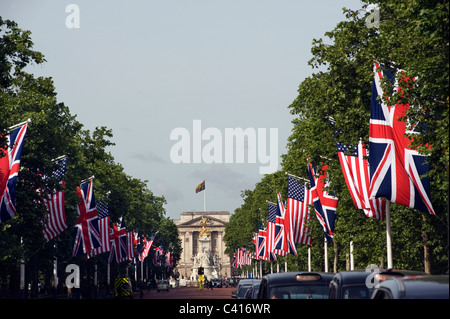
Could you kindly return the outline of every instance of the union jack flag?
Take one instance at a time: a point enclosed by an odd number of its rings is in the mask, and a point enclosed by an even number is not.
[[[119,263],[123,262],[127,260],[127,235],[125,223],[123,217],[121,217],[118,223],[114,223],[112,231],[110,234],[110,243],[111,243],[109,259],[109,263]]]
[[[375,218],[381,220],[385,219],[384,218],[386,206],[386,201],[380,198],[369,199],[369,188],[370,184],[369,173],[369,167],[367,159],[367,151],[360,139],[360,141],[357,148],[352,148],[340,143],[336,143],[338,155],[345,180],[356,209],[362,209],[367,217]],[[345,154],[348,150],[352,151],[350,155]]]
[[[81,188],[77,188],[77,193],[80,199],[80,202],[77,207],[78,214],[78,218],[75,223],[75,232],[74,230],[75,243],[73,249],[73,256],[78,256],[86,253],[96,248],[101,246],[100,232],[98,220],[98,213],[96,207],[93,188],[93,178],[88,181],[81,184]]]
[[[312,199],[316,215],[323,228],[324,234],[329,243],[333,244],[334,230],[334,226],[338,202],[338,198],[324,189],[324,187],[329,187],[329,181],[326,180],[327,176],[326,172],[328,165],[323,166],[319,176],[317,178],[316,170],[309,161],[308,165],[308,169],[310,180]]]
[[[288,175],[288,183],[287,204],[285,218],[288,222],[289,227],[288,232],[291,241],[295,243],[300,243],[312,246],[311,230],[308,224],[310,216],[309,211],[309,206],[311,203],[311,193],[306,184],[307,183],[301,184],[294,178]]]
[[[279,255],[285,256],[289,253],[287,239],[285,235],[284,222],[284,218],[283,214],[284,208],[282,203],[280,200],[281,195],[278,193],[277,204],[268,203],[268,228],[269,244],[268,251]]]
[[[426,156],[420,154],[409,146],[410,140],[406,135],[407,124],[399,119],[406,115],[406,110],[410,107],[409,104],[401,104],[389,105],[381,98],[385,93],[382,83],[383,76],[396,85],[394,81],[394,72],[382,70],[379,64],[375,62],[374,69],[374,77],[372,89],[369,141],[370,198],[384,197],[392,202],[428,213],[435,214],[430,199],[430,188],[428,176],[420,177],[429,172],[429,166],[426,160]],[[398,86],[398,93],[403,89]]]
[[[0,149],[0,200],[1,198],[0,207],[0,223],[10,219],[17,214],[15,207],[15,193],[20,164],[20,159],[24,143],[24,140],[27,129],[27,124],[13,129],[7,137],[7,152],[4,152],[4,150]]]
[[[110,251],[111,247],[110,242],[110,235],[111,231],[110,226],[109,209],[107,203],[103,201],[96,201],[96,207],[98,212],[100,236],[101,246],[96,248],[88,253],[88,257],[92,257],[99,254]]]
[[[62,186],[62,190],[54,190],[52,194],[42,200],[43,203],[48,211],[45,218],[45,222],[43,231],[43,235],[46,241],[49,241],[64,231],[68,227],[66,221],[64,201],[64,188],[65,186],[64,177],[66,169],[67,158],[65,157],[57,161],[58,168],[53,172],[54,178],[58,180]]]

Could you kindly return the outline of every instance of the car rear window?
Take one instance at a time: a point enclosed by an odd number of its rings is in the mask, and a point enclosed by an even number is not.
[[[270,290],[270,298],[273,299],[328,299],[329,291],[329,287],[325,283],[321,285],[302,285],[282,286],[272,287]]]
[[[344,299],[370,299],[371,296],[373,291],[373,288],[369,288],[368,289],[366,285],[354,285],[350,286],[344,286],[342,289],[342,295]]]

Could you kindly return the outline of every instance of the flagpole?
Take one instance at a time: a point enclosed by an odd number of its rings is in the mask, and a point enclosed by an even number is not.
[[[388,269],[392,269],[393,267],[392,249],[391,232],[390,212],[390,201],[386,200],[386,237],[387,257]]]
[[[324,238],[324,269],[325,267],[324,271],[327,272],[328,272],[328,255],[327,251],[328,249],[327,240],[328,239]]]
[[[16,124],[12,126],[8,127],[8,131],[12,131],[14,129],[29,123],[31,123],[31,119],[30,118],[25,121],[17,124]]]
[[[308,272],[311,272],[311,248],[312,247],[308,246]]]
[[[203,189],[204,195],[204,212],[206,212],[206,186],[204,190]]]

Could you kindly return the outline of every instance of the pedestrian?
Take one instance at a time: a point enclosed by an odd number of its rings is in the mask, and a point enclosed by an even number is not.
[[[213,289],[213,284],[211,279],[209,282],[209,287],[212,291]]]

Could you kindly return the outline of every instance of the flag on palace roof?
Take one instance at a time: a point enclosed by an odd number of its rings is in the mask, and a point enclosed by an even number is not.
[[[197,192],[195,193],[198,193],[204,190],[205,190],[205,181],[204,181],[197,186],[195,191]]]

